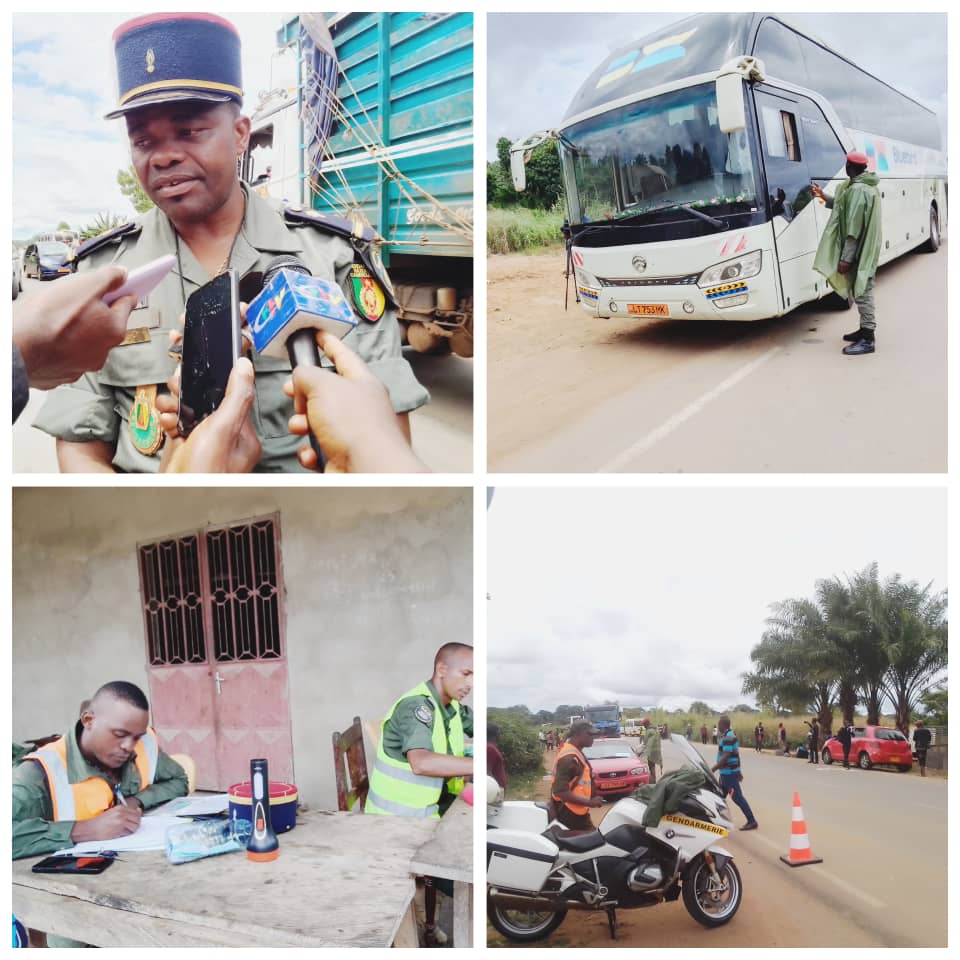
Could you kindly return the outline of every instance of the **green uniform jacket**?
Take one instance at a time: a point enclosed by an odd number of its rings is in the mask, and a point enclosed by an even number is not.
[[[661,740],[659,732],[652,724],[645,732],[644,755],[648,761],[662,764],[662,759]]]
[[[149,456],[138,451],[130,439],[127,422],[138,386],[157,384],[162,392],[177,363],[168,356],[168,330],[179,329],[186,297],[210,279],[183,241],[179,245],[184,283],[176,266],[147,297],[146,303],[133,312],[128,326],[148,329],[151,341],[115,347],[109,354],[104,367],[50,393],[33,426],[66,441],[103,441],[115,447],[113,466],[121,472],[157,472],[161,453]],[[348,241],[315,224],[298,222],[285,217],[281,206],[248,190],[246,216],[229,264],[241,275],[262,270],[272,258],[284,254],[299,256],[317,278],[337,279],[351,303],[349,275],[355,252]],[[289,433],[287,424],[293,405],[281,389],[291,370],[289,361],[253,356],[257,394],[250,416],[264,448],[257,472],[301,472],[295,453],[304,440]],[[399,328],[394,309],[390,308],[374,324],[362,318],[345,340],[367,363],[389,391],[396,413],[413,411],[430,400],[402,355]],[[80,269],[90,269],[114,262],[132,269],[177,250],[176,235],[169,221],[157,207],[143,216],[134,230],[117,236],[81,259]]]
[[[842,297],[861,297],[870,278],[875,275],[881,249],[881,205],[877,174],[866,172],[841,184],[832,200],[831,216],[821,238],[814,262],[814,269],[826,277],[831,287]],[[854,238],[858,250],[855,267],[845,275],[836,272],[846,238]]]
[[[53,809],[44,771],[36,761],[26,760],[14,769],[12,793],[13,845],[13,859],[43,855],[73,846],[70,836],[76,821],[53,821]],[[125,796],[138,798],[145,811],[177,797],[185,796],[188,791],[187,775],[179,765],[161,750],[159,754],[155,783],[138,793],[140,778],[134,762],[130,761],[121,770],[120,787]],[[88,763],[78,747],[78,733],[76,727],[67,734],[67,769],[69,781],[75,783],[93,777],[105,778],[100,768]]]
[[[707,777],[700,771],[691,767],[667,773],[655,784],[647,784],[640,787],[635,791],[635,797],[646,804],[647,808],[641,821],[645,827],[656,827],[662,817],[679,809],[680,804],[685,795],[707,784]]]

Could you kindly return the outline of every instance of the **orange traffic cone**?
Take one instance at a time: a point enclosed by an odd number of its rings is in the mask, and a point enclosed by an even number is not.
[[[793,792],[792,827],[789,855],[779,857],[783,862],[792,867],[823,862],[821,858],[813,857],[804,816],[801,805],[798,792]]]

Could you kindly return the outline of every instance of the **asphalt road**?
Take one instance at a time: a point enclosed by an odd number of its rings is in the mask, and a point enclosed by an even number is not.
[[[563,253],[488,257],[488,421],[490,470],[506,472],[946,472],[947,463],[947,249],[934,254],[909,253],[880,270],[877,284],[878,352],[866,357],[843,357],[841,336],[858,325],[857,309],[836,311],[825,301],[803,307],[777,320],[735,324],[664,320],[592,319],[574,303],[564,312]]]
[[[709,931],[695,923],[680,902],[618,913],[620,932],[616,944],[610,942],[605,915],[570,912],[547,945],[560,946],[781,947],[885,947],[947,946],[947,780],[878,769],[868,771],[810,764],[802,760],[742,748],[743,790],[760,826],[758,831],[733,833],[721,843],[734,854],[745,892],[739,913],[724,927]],[[793,791],[799,792],[813,854],[824,863],[791,868],[778,859],[789,853]],[[664,743],[665,770],[676,766],[669,743]],[[714,762],[715,748],[696,744],[710,766]],[[738,829],[745,821],[741,811],[731,803],[732,818]],[[610,807],[594,811],[599,821]]]
[[[472,471],[473,451],[472,410],[473,406],[473,361],[450,355],[428,356],[405,348],[404,354],[411,364],[417,377],[431,393],[431,403],[417,411],[410,417],[414,446],[422,460],[436,472],[465,473]],[[13,471],[19,473],[58,472],[54,439],[30,426],[45,399],[42,391],[31,391],[30,402],[13,428]],[[15,304],[28,297],[40,287],[40,280],[24,279],[24,289]]]

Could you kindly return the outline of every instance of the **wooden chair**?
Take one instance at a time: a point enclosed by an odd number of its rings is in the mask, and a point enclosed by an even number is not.
[[[178,763],[187,775],[188,781],[188,794],[192,794],[196,788],[197,777],[195,761],[188,754],[172,754],[171,759]]]
[[[334,732],[332,736],[336,777],[338,806],[338,810],[361,813],[369,788],[369,783],[361,720],[356,716],[350,727],[342,732]]]

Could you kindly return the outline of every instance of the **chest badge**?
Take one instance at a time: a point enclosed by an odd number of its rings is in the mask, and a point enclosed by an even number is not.
[[[351,267],[351,286],[355,308],[362,317],[371,322],[377,322],[382,316],[386,307],[386,299],[382,287],[367,268],[363,264],[354,263]]]
[[[132,444],[142,455],[151,456],[157,452],[163,444],[164,434],[160,426],[157,412],[154,403],[157,387],[154,385],[150,387],[138,387],[128,418],[128,427]]]

